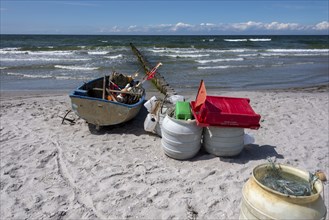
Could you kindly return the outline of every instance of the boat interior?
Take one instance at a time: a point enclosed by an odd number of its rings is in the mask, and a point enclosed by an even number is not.
[[[128,98],[121,102],[128,104],[136,103],[139,99],[144,93],[144,89],[139,87],[134,87],[138,82],[133,81],[132,77],[124,75],[120,73],[113,72],[110,76],[101,77],[84,84],[73,92],[73,95],[82,96],[86,96],[95,98],[113,100],[118,101],[115,97],[119,94],[126,94]],[[129,84],[132,88],[130,92],[122,90]],[[110,95],[113,99],[108,99]]]

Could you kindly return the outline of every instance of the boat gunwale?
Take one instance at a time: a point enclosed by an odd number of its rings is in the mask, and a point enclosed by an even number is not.
[[[104,102],[108,104],[113,104],[122,106],[132,108],[136,107],[142,104],[145,100],[146,92],[145,94],[145,90],[143,87],[143,92],[139,101],[133,104],[129,104],[118,102],[112,101],[105,99],[88,96],[80,95],[73,94],[78,90],[87,91],[87,90],[82,89],[85,85],[103,79],[103,77],[100,77],[84,83],[80,86],[72,91],[69,95],[70,98],[75,98],[91,100],[95,101],[99,101]]]
[[[145,92],[142,96],[138,102],[133,104],[128,104],[117,102],[111,101],[104,99],[97,98],[88,96],[76,95],[73,94],[74,92],[69,95],[70,98],[75,98],[91,100],[95,101],[99,101],[104,102],[108,104],[113,104],[122,106],[126,107],[133,108],[137,106],[138,106],[145,101]]]

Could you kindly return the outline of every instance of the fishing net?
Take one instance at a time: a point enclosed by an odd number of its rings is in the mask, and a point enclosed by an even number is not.
[[[131,76],[127,76],[121,73],[116,72],[114,71],[109,78],[109,87],[113,90],[118,90],[118,92],[118,93],[112,91],[111,95],[115,95],[117,101],[122,103],[129,104],[134,104],[138,102],[143,95],[145,90],[141,87],[137,86],[137,82],[135,82]],[[127,86],[129,87],[129,93],[126,93],[128,90],[121,94],[119,91],[123,91],[124,92],[124,89],[128,87]]]
[[[131,94],[127,94],[126,99],[126,104],[133,104],[138,102],[143,94],[144,89],[137,87],[132,87]]]
[[[130,84],[130,82],[129,78],[125,75],[121,73],[119,73],[114,71],[111,75],[110,78],[111,81],[115,84],[121,88],[124,88],[129,82]]]
[[[271,165],[272,166],[269,166],[264,176],[258,179],[264,185],[274,190],[287,195],[300,196],[309,196],[314,193],[315,193],[315,190],[313,186],[317,178],[316,176],[310,173],[309,174],[309,179],[308,181],[302,178],[295,175],[289,174],[285,172],[282,172],[279,166],[275,165],[274,161],[269,161]]]

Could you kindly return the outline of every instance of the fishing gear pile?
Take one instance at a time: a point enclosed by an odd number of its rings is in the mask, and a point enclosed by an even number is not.
[[[317,193],[313,191],[315,190],[313,186],[317,178],[316,176],[310,173],[309,174],[309,181],[307,181],[299,177],[281,171],[280,166],[275,164],[273,161],[270,161],[271,167],[270,165],[266,173],[259,181],[264,185],[274,190],[287,195],[298,196],[309,196],[314,193]]]
[[[112,101],[114,101],[126,104],[133,104],[138,102],[142,95],[144,90],[141,86],[141,84],[139,81],[135,81],[131,76],[127,76],[121,73],[113,72],[109,78],[108,86],[109,90],[108,91],[107,100]]]

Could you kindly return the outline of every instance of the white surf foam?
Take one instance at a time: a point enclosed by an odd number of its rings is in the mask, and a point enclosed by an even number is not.
[[[173,53],[178,54],[195,53],[199,53],[203,51],[197,49],[191,48],[154,48],[152,49],[147,49],[150,51],[156,53]]]
[[[258,56],[260,55],[256,53],[254,54],[240,54],[236,56],[243,57],[253,57]]]
[[[197,60],[195,61],[202,64],[209,63],[223,62],[236,61],[242,61],[245,59],[241,58],[229,58],[225,59],[221,59],[205,60]]]
[[[211,55],[207,54],[180,54],[172,55],[168,54],[170,55],[164,55],[166,56],[176,58],[194,58],[203,57],[207,57]]]
[[[202,70],[213,69],[222,69],[235,68],[239,68],[248,67],[246,66],[239,66],[229,65],[225,65],[223,66],[213,66],[197,67],[197,68]]]
[[[105,56],[105,58],[112,59],[116,59],[123,58],[123,55],[121,54],[117,55],[109,56]]]
[[[271,41],[271,38],[250,38],[249,41],[256,42],[260,41],[261,42]]]
[[[206,41],[213,42],[215,41],[215,38],[210,38],[212,39],[202,39],[203,42],[208,42]]]
[[[88,51],[87,53],[90,55],[104,55],[108,54],[108,51]]]
[[[269,49],[265,51],[272,52],[277,52],[281,53],[279,52],[288,53],[303,53],[307,52],[316,53],[328,53],[329,51],[329,49]]]
[[[63,58],[56,58],[38,57],[33,57],[35,58],[29,57],[31,58],[1,58],[1,61],[13,62],[26,61],[58,61],[64,62],[77,61],[87,61],[92,59],[84,58],[69,59]]]
[[[74,70],[88,71],[92,70],[96,70],[99,68],[97,67],[93,67],[77,66],[70,66],[60,65],[56,65],[53,67],[61,69]]]
[[[55,79],[62,80],[81,80],[88,81],[92,79],[91,77],[83,76],[55,76]]]
[[[25,74],[12,72],[8,72],[10,73],[6,73],[9,75],[22,77],[27,78],[52,78],[52,76],[50,75],[39,75]]]
[[[245,42],[248,40],[246,39],[224,39],[224,41],[231,42]]]
[[[40,55],[55,56],[62,56],[71,55],[75,52],[71,51],[28,51],[28,54],[35,55]]]
[[[49,78],[61,80],[89,80],[93,79],[91,77],[83,76],[65,76],[61,75],[55,76],[49,75],[31,74],[25,74],[21,73],[9,72],[8,75],[15,76],[23,78],[34,78],[45,79]]]
[[[72,55],[73,53],[73,51],[38,51],[22,50],[18,50],[18,48],[3,48],[5,49],[0,49],[0,54],[20,54],[38,55],[55,56],[59,56]]]
[[[0,54],[5,55],[10,54],[8,55],[23,54],[28,54],[29,51],[20,51],[16,50],[18,51],[14,50],[0,50]]]

